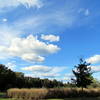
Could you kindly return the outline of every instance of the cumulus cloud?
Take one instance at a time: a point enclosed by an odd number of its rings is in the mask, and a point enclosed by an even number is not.
[[[25,38],[21,38],[17,37],[12,39],[10,42],[8,46],[1,45],[0,48],[0,53],[6,55],[8,55],[8,57],[18,57],[24,60],[34,62],[43,62],[45,60],[44,56],[55,53],[59,50],[61,49],[56,45],[50,44],[46,44],[46,43],[41,41],[37,39],[38,38],[32,35],[30,35]]]
[[[34,66],[30,66],[21,68],[22,70],[32,72],[32,74],[29,74],[29,75],[33,76],[37,77],[50,78],[54,78],[60,76],[60,72],[61,72],[67,68],[67,67],[60,66],[58,67],[54,66],[50,66],[38,65],[32,65]],[[25,75],[29,76],[28,75],[28,74]]]
[[[87,59],[86,60],[86,61],[93,64],[98,63],[100,62],[100,55],[95,55]]]
[[[60,39],[60,37],[58,36],[53,35],[49,34],[51,35],[41,35],[41,39],[46,40],[52,42],[61,40]]]

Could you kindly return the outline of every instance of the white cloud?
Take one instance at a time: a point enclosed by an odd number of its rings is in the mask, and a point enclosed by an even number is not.
[[[91,71],[94,72],[100,72],[100,66],[91,66]]]
[[[100,62],[100,55],[95,55],[87,59],[86,60],[86,61],[93,64],[98,63]]]
[[[43,6],[43,2],[42,4],[41,0],[0,0],[0,12],[4,12],[9,11],[14,9],[12,8],[15,8],[21,5],[24,5],[26,8],[35,7],[39,8]]]
[[[39,0],[17,0],[18,2],[24,5],[28,8],[35,6],[39,8],[43,6],[42,2]]]
[[[20,37],[12,38],[12,39],[9,44],[9,45],[6,46],[5,44],[5,46],[3,45],[0,46],[0,54],[3,54],[9,57],[18,57],[24,60],[34,62],[41,62],[45,60],[44,56],[55,53],[59,50],[61,49],[56,45],[50,44],[46,44],[46,43],[41,41],[37,39],[38,38],[32,35],[27,36],[29,37],[23,38],[18,38]]]
[[[34,14],[30,16],[30,15],[26,17],[19,19],[13,23],[13,27],[18,29],[21,30],[28,30],[28,31],[30,30],[34,33],[45,33],[58,32],[62,30],[63,28],[67,27],[67,28],[73,25],[76,19],[77,18],[71,15],[67,14],[61,10],[62,11],[53,11],[50,13],[44,13],[44,11],[42,15],[41,13],[34,15]],[[56,27],[51,29],[51,27],[52,27],[54,26]]]
[[[4,25],[0,25],[0,45],[9,45],[11,43],[12,39],[13,39],[19,36],[19,34],[23,33],[22,32],[10,26]]]
[[[36,55],[37,54],[30,53],[28,54],[23,54],[22,57],[23,60],[31,61],[32,63],[32,61],[35,62],[42,62],[46,59],[44,57]]]
[[[5,18],[2,19],[3,22],[7,22],[8,20]]]
[[[21,68],[22,70],[31,72],[33,74],[28,74],[34,77],[48,78],[52,78],[59,77],[60,76],[60,72],[61,72],[67,68],[67,67],[58,66],[60,67],[53,66],[49,66],[39,65],[32,65],[34,66],[25,67]],[[29,75],[27,74],[26,74],[27,76]]]
[[[63,79],[62,80],[66,82],[70,81],[72,80],[70,79],[75,77],[74,74],[70,73],[66,73],[68,74],[65,74]]]
[[[31,66],[22,68],[22,70],[29,71],[35,72],[33,71],[39,72],[37,71],[41,72],[46,73],[44,72],[48,72],[53,68],[47,67],[49,66],[37,65],[33,65],[35,66]]]
[[[9,69],[14,70],[16,67],[16,65],[12,62],[8,62],[6,65]]]
[[[58,36],[53,35],[49,34],[51,35],[41,35],[41,39],[51,41],[49,42],[59,41],[60,39],[60,37]]]
[[[51,72],[53,73],[50,72],[48,73],[41,73],[40,76],[47,78],[52,78],[59,77],[61,75],[59,73],[55,73]]]

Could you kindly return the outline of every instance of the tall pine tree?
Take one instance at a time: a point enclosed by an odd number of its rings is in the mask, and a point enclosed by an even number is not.
[[[82,60],[84,59],[80,59],[80,63],[76,66],[75,65],[75,69],[73,71],[72,69],[74,76],[75,74],[75,79],[72,79],[74,83],[75,83],[77,87],[82,87],[82,92],[84,87],[85,88],[92,83],[93,83],[93,79],[92,75],[93,73],[91,71],[90,63],[88,63],[85,61]]]

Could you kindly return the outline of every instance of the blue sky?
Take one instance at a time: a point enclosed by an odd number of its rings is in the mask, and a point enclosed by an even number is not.
[[[100,27],[99,29],[100,23],[99,19],[100,17],[100,1],[98,0],[43,0],[0,0],[0,64],[4,64],[13,70],[25,73],[26,76],[45,78],[61,80],[65,82],[69,80],[72,76],[73,78],[72,72],[72,68],[79,63],[79,58],[83,57],[86,61],[91,63],[92,70],[96,72],[94,75],[95,78],[100,79],[99,77],[100,73],[100,45],[99,47],[100,39]]]

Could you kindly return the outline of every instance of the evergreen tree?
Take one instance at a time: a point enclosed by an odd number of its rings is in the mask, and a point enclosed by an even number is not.
[[[82,60],[84,59],[80,59],[80,64],[78,64],[77,67],[76,65],[74,70],[72,70],[74,75],[75,75],[75,79],[72,79],[74,83],[75,83],[77,87],[82,87],[82,92],[84,87],[85,88],[92,83],[93,83],[93,79],[92,75],[93,73],[91,71],[90,63],[88,63],[85,61]]]

